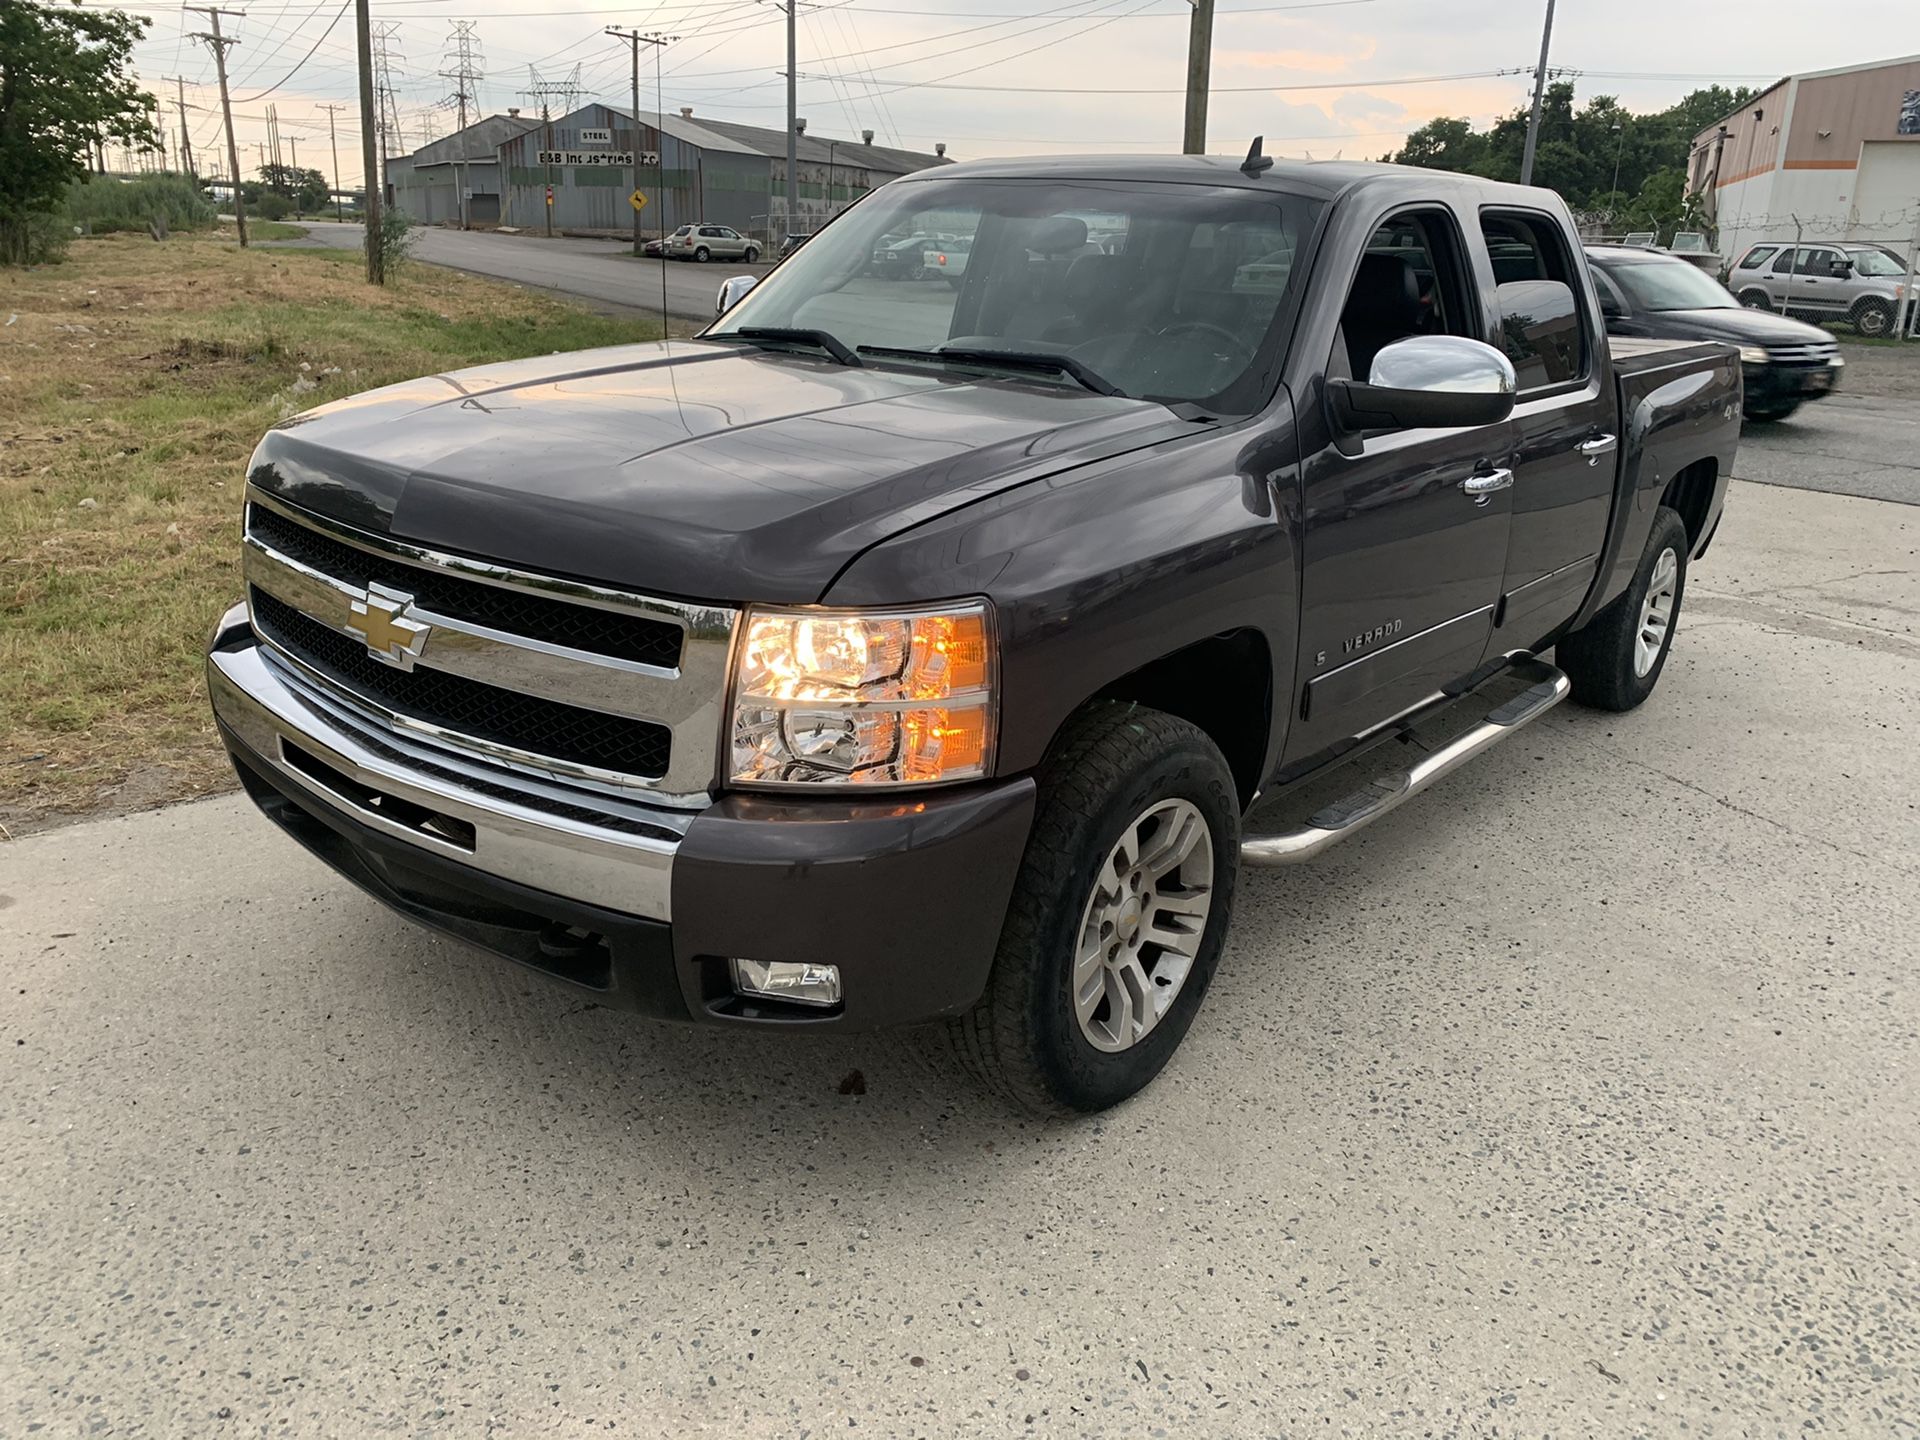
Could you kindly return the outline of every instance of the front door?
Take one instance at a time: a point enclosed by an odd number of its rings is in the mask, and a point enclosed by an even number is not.
[[[1438,694],[1447,683],[1477,668],[1489,638],[1507,553],[1512,490],[1463,487],[1476,476],[1498,478],[1510,467],[1515,433],[1510,422],[1464,429],[1422,429],[1345,438],[1306,460],[1303,476],[1304,517],[1300,677],[1282,772],[1297,771]],[[1480,338],[1481,321],[1466,281],[1465,246],[1451,211],[1437,207],[1399,211],[1379,227],[1352,277],[1328,373],[1365,379],[1374,353],[1393,340],[1417,334],[1451,333]]]
[[[1533,649],[1578,610],[1596,572],[1612,505],[1619,439],[1613,431],[1614,399],[1604,388],[1596,351],[1604,342],[1557,221],[1530,211],[1483,211],[1481,222],[1490,253],[1500,257],[1491,275],[1509,277],[1494,285],[1498,324],[1495,339],[1515,365],[1518,392],[1513,417],[1517,446],[1506,574],[1488,655]]]

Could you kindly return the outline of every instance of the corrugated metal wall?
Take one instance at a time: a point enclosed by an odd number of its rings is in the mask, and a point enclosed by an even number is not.
[[[582,128],[612,128],[615,148],[660,152],[662,166],[641,168],[638,185],[649,201],[641,219],[644,232],[652,236],[698,220],[749,229],[767,211],[768,169],[765,159],[751,155],[704,151],[642,123],[636,138],[627,119],[595,104],[508,141],[500,150],[504,168],[500,223],[532,230],[545,228],[545,188],[553,184],[553,229],[630,231],[633,213],[627,201],[635,182],[631,170],[538,165],[540,151],[589,149],[579,141]]]

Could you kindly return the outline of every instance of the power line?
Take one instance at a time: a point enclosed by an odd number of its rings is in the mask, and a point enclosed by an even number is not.
[[[344,0],[328,27],[294,66],[280,81],[255,95],[244,97],[237,103],[252,103],[276,92],[294,78],[325,42],[344,16],[353,0]]]

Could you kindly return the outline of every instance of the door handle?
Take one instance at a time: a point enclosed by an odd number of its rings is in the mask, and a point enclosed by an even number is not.
[[[1460,483],[1460,489],[1478,505],[1486,505],[1494,492],[1510,488],[1514,482],[1513,471],[1509,468],[1499,468],[1486,473],[1471,476]]]
[[[1591,438],[1578,444],[1576,449],[1579,454],[1586,457],[1590,466],[1598,465],[1600,456],[1614,450],[1617,445],[1617,438],[1611,434],[1603,434]]]

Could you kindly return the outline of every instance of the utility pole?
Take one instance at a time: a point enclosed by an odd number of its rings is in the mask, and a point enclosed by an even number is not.
[[[1541,123],[1544,94],[1548,81],[1548,60],[1554,12],[1554,0],[1547,0],[1544,29],[1538,65],[1535,74],[1535,83],[1519,181],[1523,185],[1531,185],[1539,131]]]
[[[1192,7],[1190,28],[1183,153],[1196,155],[1205,154],[1210,74],[1210,62],[1214,14],[1214,0],[1189,0]]]
[[[785,230],[794,231],[797,202],[797,11],[801,0],[767,0],[786,14],[786,164],[785,183],[786,219]],[[769,244],[778,244],[770,233]]]
[[[477,84],[483,73],[475,30],[477,22],[471,21],[452,21],[452,33],[449,39],[451,54],[442,56],[452,61],[452,68],[440,71],[441,77],[453,80],[455,87],[454,99],[458,108],[455,161],[459,220],[463,230],[470,228],[470,206],[466,155],[467,143],[463,136],[468,123],[468,105],[471,100],[477,109]]]
[[[337,141],[335,129],[335,113],[347,107],[337,103],[324,103],[317,106],[329,112],[329,139],[332,158],[332,186],[336,203],[336,222],[343,222],[344,218],[342,199],[340,193]]]
[[[238,18],[244,15],[244,11],[224,10],[216,6],[184,6],[187,11],[197,11],[208,16],[211,33],[197,32],[192,36],[205,42],[215,57],[231,175],[232,193],[239,243],[243,249],[249,245],[236,143],[232,119],[225,59],[227,49],[239,42],[221,37],[220,18],[224,13]]]
[[[658,89],[658,57],[660,49],[676,38],[653,34],[642,34],[636,31],[610,26],[605,28],[605,33],[628,43],[631,51],[631,89],[633,154],[632,173],[634,191],[641,189],[640,179],[642,152],[640,144],[639,77],[639,45],[644,43],[654,47],[656,58],[656,85]],[[643,255],[642,224],[641,212],[636,209],[633,213],[632,241],[634,256]],[[656,100],[660,107],[659,118],[664,119],[664,101],[657,93]],[[658,142],[664,153],[664,133],[660,132]],[[659,166],[664,169],[663,154]]]
[[[184,100],[184,77],[162,77],[172,79],[176,86],[176,101],[180,127],[181,154],[184,168],[190,178],[197,180],[197,174],[194,163]]]
[[[369,0],[356,0],[356,34],[363,173],[363,218],[368,281],[376,285],[385,284],[385,273],[376,151],[378,143],[374,106],[373,71]]]

